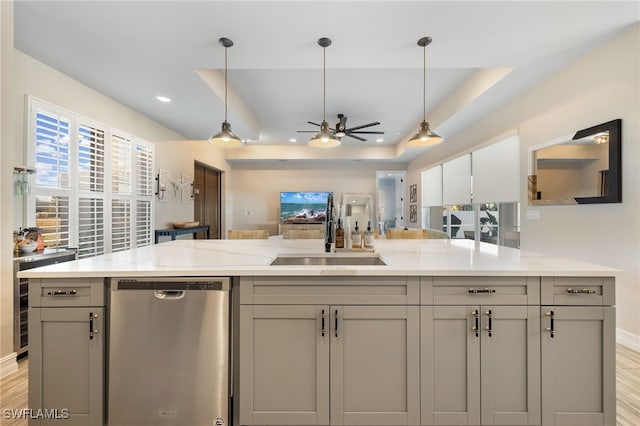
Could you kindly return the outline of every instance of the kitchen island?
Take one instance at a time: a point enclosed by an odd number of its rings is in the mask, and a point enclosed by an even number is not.
[[[226,419],[227,424],[244,425],[350,425],[443,425],[448,424],[615,425],[614,288],[617,270],[576,261],[466,240],[376,240],[376,254],[385,265],[360,264],[271,264],[277,257],[334,258],[352,257],[352,253],[323,253],[323,240],[178,240],[148,247],[32,270],[20,274],[36,284],[34,288],[78,289],[71,300],[84,298],[83,306],[94,306],[108,312],[108,277],[232,277],[233,419]],[[86,394],[100,397],[75,410],[84,416],[84,424],[103,424],[104,377],[87,377]],[[46,373],[35,366],[39,377],[30,378],[30,407],[44,400]],[[91,340],[97,358],[87,363],[101,363],[109,343],[104,331]],[[46,366],[46,351],[36,362]],[[64,381],[54,391],[65,395]],[[97,372],[104,371],[104,365],[96,365]],[[355,258],[372,254],[358,253]]]

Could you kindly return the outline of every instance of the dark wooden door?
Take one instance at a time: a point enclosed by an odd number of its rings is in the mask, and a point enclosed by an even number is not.
[[[194,166],[194,220],[198,221],[203,224],[207,224],[210,228],[209,233],[211,239],[221,239],[221,172],[217,170],[197,162]],[[206,239],[205,233],[197,233],[196,239]]]

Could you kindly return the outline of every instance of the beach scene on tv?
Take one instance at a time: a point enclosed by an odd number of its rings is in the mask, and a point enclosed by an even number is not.
[[[288,223],[292,224],[301,223],[324,223],[326,218],[326,205],[328,197],[331,192],[281,192],[280,213],[280,217],[281,223]]]

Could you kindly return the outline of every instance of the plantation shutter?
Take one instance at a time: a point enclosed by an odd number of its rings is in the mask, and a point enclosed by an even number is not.
[[[36,174],[35,185],[53,188],[69,189],[69,166],[70,118],[47,112],[38,109],[36,113],[35,134],[35,160]]]
[[[100,198],[79,198],[78,249],[78,258],[90,257],[104,254],[105,250],[104,213],[104,200]]]
[[[131,200],[122,199],[114,200],[112,202],[112,238],[111,251],[114,252],[130,249],[131,227]]]
[[[131,194],[132,190],[131,186],[132,182],[132,165],[131,142],[129,139],[113,134],[112,137],[112,153],[111,157],[112,165],[112,194]]]
[[[58,196],[36,195],[35,200],[36,226],[40,227],[44,244],[48,247],[58,246],[65,247],[69,247],[69,197],[65,196]]]
[[[151,215],[153,191],[153,146],[141,143],[137,143],[135,152],[136,156],[135,164],[136,180],[136,209],[135,232],[135,246],[139,247],[152,244],[152,215]]]

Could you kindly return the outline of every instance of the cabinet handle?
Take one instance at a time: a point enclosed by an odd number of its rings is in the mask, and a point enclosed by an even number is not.
[[[94,335],[94,326],[93,322],[94,318],[93,312],[90,312],[89,315],[89,339],[93,341]],[[95,330],[96,333],[98,331],[96,330]]]
[[[324,337],[325,335],[325,312],[324,308],[321,312],[321,336]]]
[[[47,292],[47,295],[56,297],[57,296],[74,296],[78,293],[76,289],[73,289],[68,291],[60,290],[56,290]]]
[[[546,331],[550,333],[550,338],[554,338],[555,333],[554,318],[554,311],[552,310],[545,313],[545,316],[550,318],[550,327],[546,327],[545,330]]]
[[[339,333],[338,326],[338,311],[336,308],[335,313],[335,337],[337,338]]]
[[[567,291],[567,293],[572,294],[596,294],[597,292],[595,290],[583,288],[584,289],[576,289],[568,288]]]
[[[479,337],[479,316],[480,318],[479,311],[477,310],[472,311],[472,313],[474,317],[474,326],[472,327],[472,331],[474,331],[475,335],[475,337]]]
[[[488,333],[488,337],[492,337],[492,331],[493,333],[492,326],[492,310],[489,310],[485,312],[485,314],[488,318],[488,325],[485,329]]]
[[[471,294],[492,294],[496,293],[496,290],[495,289],[485,288],[483,289],[469,288],[468,293]]]

